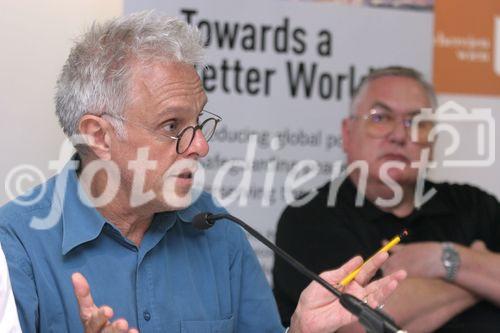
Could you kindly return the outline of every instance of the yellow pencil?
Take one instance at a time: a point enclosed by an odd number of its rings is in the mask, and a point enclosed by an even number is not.
[[[408,231],[404,230],[402,233],[396,236],[389,242],[386,245],[382,247],[374,254],[367,260],[343,279],[340,283],[340,286],[344,287],[348,285],[352,280],[354,280],[357,275],[362,268],[372,257],[381,252],[385,252],[389,251],[389,250],[400,242],[402,238],[406,237],[408,235]]]

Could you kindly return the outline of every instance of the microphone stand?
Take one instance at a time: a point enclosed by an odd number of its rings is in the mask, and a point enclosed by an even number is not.
[[[217,214],[203,213],[195,216],[193,222],[198,229],[207,229],[213,226],[217,220],[223,219],[227,219],[236,223],[253,236],[269,248],[276,254],[292,266],[298,271],[310,279],[317,282],[338,298],[342,306],[358,318],[359,321],[368,333],[401,333],[405,332],[398,327],[391,318],[378,309],[372,309],[369,305],[352,295],[343,293],[334,287],[329,283],[318,275],[309,270],[302,264],[271,242],[250,226],[241,220],[227,213]]]

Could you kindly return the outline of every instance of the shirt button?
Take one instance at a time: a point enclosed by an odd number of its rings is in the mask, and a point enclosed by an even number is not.
[[[149,321],[151,319],[151,315],[148,311],[144,311],[143,314],[144,319],[147,321]]]

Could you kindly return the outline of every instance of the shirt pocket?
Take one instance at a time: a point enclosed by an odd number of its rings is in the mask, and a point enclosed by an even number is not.
[[[181,333],[230,333],[234,332],[234,319],[231,315],[231,317],[227,319],[204,321],[181,321]]]

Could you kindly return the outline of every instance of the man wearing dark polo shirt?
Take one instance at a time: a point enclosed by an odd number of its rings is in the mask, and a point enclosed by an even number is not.
[[[346,175],[325,185],[309,203],[301,207],[288,207],[281,216],[277,232],[277,244],[312,269],[319,272],[339,264],[357,253],[366,258],[378,249],[382,243],[405,229],[409,230],[409,237],[400,245],[395,247],[392,255],[383,267],[384,275],[401,268],[408,271],[409,276],[389,299],[384,308],[402,326],[413,332],[445,331],[460,332],[500,332],[500,254],[500,204],[495,198],[472,186],[431,183],[420,178],[417,168],[411,166],[412,162],[418,161],[423,152],[432,150],[432,144],[426,139],[434,123],[424,123],[419,126],[416,141],[409,138],[413,118],[421,108],[436,107],[435,96],[431,86],[423,80],[419,73],[409,68],[390,67],[374,71],[362,83],[353,98],[350,115],[343,123],[343,144],[349,166],[365,163],[367,174],[363,177],[362,168],[347,169]],[[274,290],[283,322],[287,322],[301,292],[308,281],[288,267],[280,260],[276,258],[274,269]],[[430,199],[419,206],[422,194],[435,193]],[[423,184],[423,192],[416,189],[419,181]],[[360,328],[352,325],[346,331],[355,331]],[[399,185],[400,192],[394,191],[394,184]],[[359,191],[363,200],[357,203]],[[393,163],[393,167],[387,168],[388,163]]]

